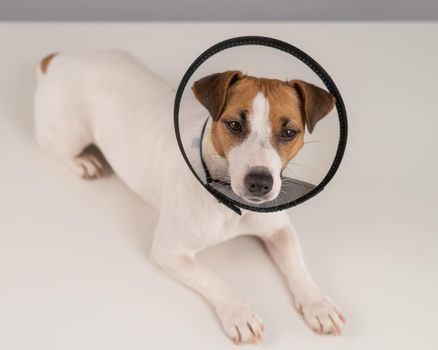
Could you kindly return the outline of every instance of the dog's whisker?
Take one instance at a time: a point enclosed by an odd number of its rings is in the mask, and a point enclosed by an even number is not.
[[[218,160],[222,160],[226,159],[220,156],[214,155],[203,155],[203,158],[204,160],[209,159],[215,160],[220,159]]]
[[[299,163],[293,162],[289,162],[289,164],[285,167],[288,168],[288,167],[293,165],[301,167],[308,169],[317,171],[319,169],[312,167],[310,167],[310,166]]]
[[[326,138],[317,140],[314,140],[304,141],[304,145],[310,144],[314,144],[316,143],[329,141],[334,139],[336,137],[330,137]]]
[[[288,168],[288,169],[292,174],[295,178],[298,178],[297,174],[294,172],[292,168]]]

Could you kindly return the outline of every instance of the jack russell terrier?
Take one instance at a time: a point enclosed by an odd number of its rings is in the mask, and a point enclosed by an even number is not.
[[[286,212],[260,213],[243,210],[241,217],[220,203],[201,186],[185,164],[178,148],[173,129],[173,110],[174,90],[128,53],[116,50],[107,50],[82,55],[52,54],[42,60],[37,69],[38,83],[34,103],[36,138],[40,146],[63,159],[77,175],[85,179],[95,179],[108,174],[111,169],[141,198],[159,208],[160,213],[150,254],[153,261],[171,276],[200,293],[214,308],[226,334],[236,343],[250,343],[259,340],[264,330],[262,321],[253,308],[233,292],[212,272],[196,260],[196,254],[203,249],[240,235],[250,233],[261,238],[272,258],[285,277],[297,310],[313,330],[319,334],[340,334],[344,317],[335,305],[314,282],[303,261],[297,236]],[[235,194],[252,203],[262,203],[276,198],[280,192],[282,170],[303,146],[305,127],[311,133],[317,122],[331,111],[335,104],[335,98],[324,90],[301,80],[285,81],[247,76],[238,71],[227,71],[202,78],[193,84],[192,90],[196,98],[208,111],[210,116],[202,144],[203,158],[213,178],[228,180]]]

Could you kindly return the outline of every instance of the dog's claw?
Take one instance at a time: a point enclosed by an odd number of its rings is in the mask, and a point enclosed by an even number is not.
[[[236,344],[240,344],[249,343],[254,344],[260,341],[264,327],[259,317],[253,311],[249,305],[239,302],[233,301],[223,305],[217,309],[218,315],[222,323],[225,332],[232,340]]]
[[[341,335],[342,324],[345,323],[345,317],[337,308],[331,300],[319,293],[314,293],[311,297],[307,294],[305,298],[297,301],[298,309],[299,313],[303,315],[303,317],[308,324],[316,333],[321,335],[324,334]]]
[[[304,307],[300,304],[298,308],[298,311],[301,316],[304,316],[303,308]]]
[[[338,311],[337,312],[339,317],[341,321],[342,321],[345,325],[346,321],[345,317],[342,312]]]
[[[238,345],[239,344],[239,340],[238,337],[236,337],[232,338],[232,339],[234,343],[234,344]]]

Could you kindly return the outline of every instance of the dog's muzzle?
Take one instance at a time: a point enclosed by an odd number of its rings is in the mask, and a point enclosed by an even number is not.
[[[250,172],[246,175],[244,180],[245,186],[250,196],[261,197],[265,195],[271,191],[273,184],[273,178],[269,171],[266,167],[253,167]]]

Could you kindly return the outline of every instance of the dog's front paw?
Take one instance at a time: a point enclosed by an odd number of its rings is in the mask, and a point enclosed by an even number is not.
[[[309,326],[318,334],[324,334],[341,335],[341,327],[345,320],[344,316],[330,299],[321,293],[313,290],[312,292],[301,295],[295,295],[295,305],[300,314],[301,314]]]
[[[264,330],[264,326],[260,318],[253,310],[250,305],[236,300],[229,300],[216,307],[216,311],[226,334],[233,340],[235,344],[248,343],[255,343],[259,341]]]

